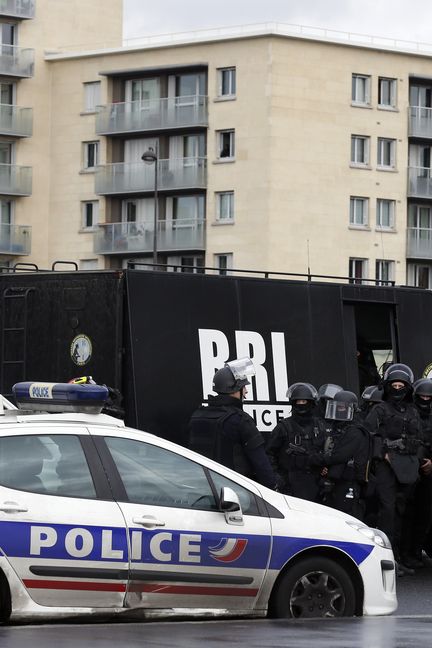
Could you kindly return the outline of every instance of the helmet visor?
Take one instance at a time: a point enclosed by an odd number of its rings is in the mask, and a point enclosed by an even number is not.
[[[237,380],[248,380],[248,377],[256,375],[256,372],[254,366],[250,358],[247,357],[235,360],[234,360],[225,364],[231,371],[236,381]],[[244,384],[249,384],[249,380],[248,382]]]
[[[325,418],[328,419],[338,421],[352,421],[354,414],[354,405],[350,403],[345,403],[340,401],[328,400],[326,407]]]

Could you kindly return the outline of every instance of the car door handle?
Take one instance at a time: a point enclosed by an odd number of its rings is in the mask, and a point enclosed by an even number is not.
[[[152,516],[144,516],[140,517],[136,517],[132,519],[133,523],[149,528],[154,527],[161,527],[165,526],[165,522],[161,521],[156,518]]]
[[[7,501],[0,505],[0,511],[7,513],[11,513],[26,512],[28,511],[28,509],[24,507],[19,505],[18,503],[10,501]]]

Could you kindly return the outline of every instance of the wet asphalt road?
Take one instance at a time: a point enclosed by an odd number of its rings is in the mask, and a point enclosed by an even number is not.
[[[82,623],[78,620],[68,624],[43,624],[35,626],[0,627],[0,648],[45,648],[49,645],[55,648],[88,648],[117,648],[121,643],[127,648],[220,648],[223,644],[228,648],[239,646],[251,648],[316,648],[415,648],[432,646],[432,569],[425,569],[410,577],[405,577],[398,581],[399,610],[392,617],[353,619],[328,619],[312,621],[251,620],[165,621],[120,622]]]

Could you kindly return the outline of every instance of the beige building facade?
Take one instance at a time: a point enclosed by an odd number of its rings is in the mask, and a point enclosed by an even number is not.
[[[156,244],[159,263],[199,272],[204,265],[218,268],[221,273],[234,269],[349,277],[354,280],[389,281],[432,288],[432,53],[398,48],[397,43],[350,42],[341,35],[289,33],[277,26],[226,34],[222,30],[167,39],[150,38],[143,44],[121,48],[121,2],[91,2],[92,17],[84,0],[14,0],[34,7],[33,15],[16,22],[21,44],[43,43],[36,51],[33,73],[16,81],[16,104],[33,110],[33,134],[1,138],[13,144],[13,157],[3,153],[4,186],[0,248],[2,264],[33,263],[46,269],[56,261],[73,261],[82,269],[122,268],[128,263],[152,263],[155,247],[154,222],[157,218]],[[6,171],[15,164],[23,165],[21,194],[8,192]],[[32,174],[31,188],[24,182]],[[147,162],[141,156],[150,150]],[[0,17],[8,25],[11,17]]]

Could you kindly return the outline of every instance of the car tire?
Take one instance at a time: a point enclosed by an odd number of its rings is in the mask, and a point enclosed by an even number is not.
[[[333,560],[325,557],[316,556],[303,559],[296,563],[283,574],[277,582],[269,603],[269,616],[276,618],[308,618],[354,616],[356,601],[354,586],[349,576],[343,567]]]
[[[11,614],[11,599],[9,587],[4,573],[0,570],[0,623],[7,623]]]

